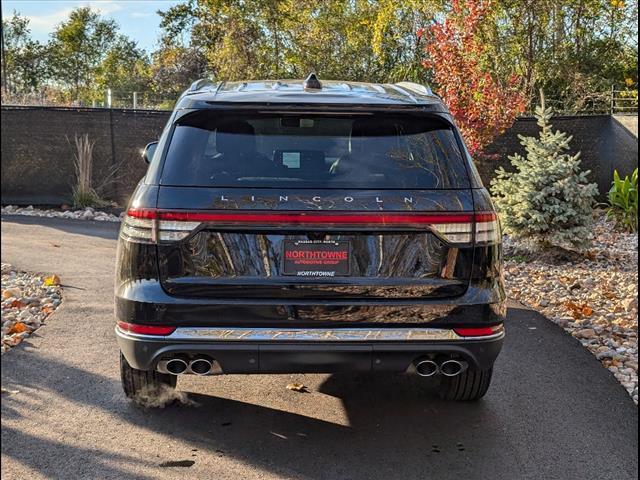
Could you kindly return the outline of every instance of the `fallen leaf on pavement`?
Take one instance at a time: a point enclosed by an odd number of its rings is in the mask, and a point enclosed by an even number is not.
[[[583,317],[590,317],[593,313],[593,309],[586,304],[579,304],[569,301],[564,304],[566,308],[570,311],[574,319],[579,319]]]
[[[290,390],[302,393],[308,393],[308,389],[305,385],[298,383],[291,383],[286,386],[287,389]]]
[[[583,305],[582,308],[581,312],[583,316],[588,317],[592,315],[593,313],[593,309],[590,307],[586,305]]]
[[[24,332],[28,330],[26,325],[22,322],[18,322],[15,324],[9,329],[8,334],[10,335],[16,333],[20,333]]]
[[[22,308],[26,307],[26,304],[20,300],[16,299],[11,302],[11,307],[14,308]]]
[[[60,279],[57,275],[53,274],[55,275],[51,275],[44,278],[44,283],[46,286],[50,286],[59,285],[60,283]]]

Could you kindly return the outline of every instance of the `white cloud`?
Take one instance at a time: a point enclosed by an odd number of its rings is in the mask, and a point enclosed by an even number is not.
[[[130,15],[130,17],[135,18],[149,18],[154,16],[156,14],[149,12],[131,12]]]
[[[121,10],[123,7],[121,3],[116,1],[110,0],[91,0],[82,4],[87,5],[94,9],[94,10],[98,10],[101,14],[105,15],[117,11]]]
[[[29,21],[29,28],[35,33],[45,34],[53,31],[54,27],[66,19],[72,10],[72,8],[65,8],[49,14],[39,15],[24,15]]]

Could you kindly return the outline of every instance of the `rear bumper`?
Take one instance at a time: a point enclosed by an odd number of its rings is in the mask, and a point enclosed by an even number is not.
[[[168,295],[156,279],[147,279],[120,284],[115,296],[115,315],[117,320],[125,322],[185,327],[206,326],[229,327],[276,327],[289,328],[293,325],[302,328],[326,328],[342,326],[392,327],[397,326],[422,326],[450,328],[462,326],[483,326],[503,323],[506,317],[505,292],[494,283],[480,286],[470,285],[465,295],[451,299],[437,299],[343,300],[263,299],[235,299],[189,298]]]
[[[492,365],[500,352],[504,337],[504,330],[488,337],[459,337],[450,329],[431,328],[329,329],[280,329],[181,328],[168,336],[137,335],[125,332],[116,327],[116,333],[121,350],[128,362],[134,368],[144,370],[156,369],[161,360],[177,356],[193,357],[199,355],[205,355],[216,361],[222,373],[325,373],[371,371],[404,372],[410,370],[414,361],[421,357],[445,355],[465,359],[472,367],[486,369]]]

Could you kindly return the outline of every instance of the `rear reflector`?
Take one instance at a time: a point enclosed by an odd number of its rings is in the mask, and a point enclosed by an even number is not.
[[[490,336],[494,335],[503,331],[504,329],[503,325],[496,325],[498,326],[486,327],[480,327],[458,328],[453,329],[456,334],[463,337],[475,337]]]
[[[148,325],[134,324],[121,321],[118,321],[117,324],[120,329],[121,330],[128,333],[164,336],[169,335],[175,331],[176,327],[163,326],[153,325]]]
[[[499,227],[495,213],[491,212],[469,213],[417,213],[351,212],[331,213],[305,212],[209,212],[165,211],[130,208],[125,217],[121,233],[130,240],[151,243],[158,241],[178,241],[185,238],[203,223],[229,227],[250,225],[257,226],[292,226],[309,225],[367,227],[429,228],[449,244],[468,244],[472,242],[475,232],[476,242],[485,243],[500,241]]]

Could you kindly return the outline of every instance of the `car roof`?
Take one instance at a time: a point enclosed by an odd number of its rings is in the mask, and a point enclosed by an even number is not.
[[[436,110],[444,109],[441,99],[426,86],[410,82],[388,83],[371,83],[331,80],[323,80],[313,88],[309,88],[309,80],[318,81],[311,76],[305,80],[262,80],[223,82],[215,83],[205,79],[196,81],[183,94],[175,108],[206,108],[206,105],[234,103],[243,104],[266,104],[335,105],[420,106],[441,107]]]

